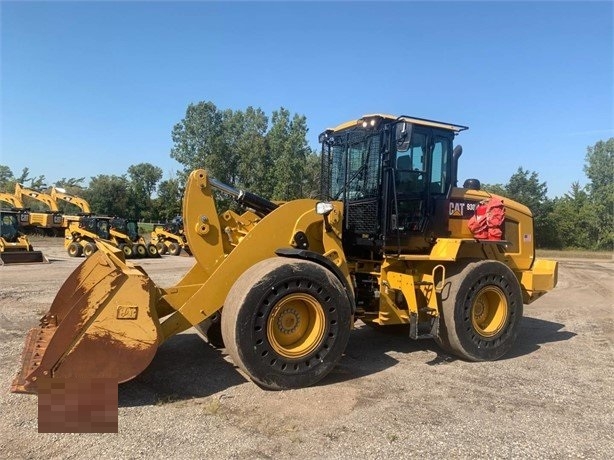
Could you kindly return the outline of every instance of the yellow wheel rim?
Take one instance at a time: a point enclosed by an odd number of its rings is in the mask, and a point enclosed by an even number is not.
[[[315,350],[323,340],[325,329],[325,317],[324,312],[319,302],[311,296],[303,293],[296,293],[284,297],[272,310],[267,322],[267,337],[271,346],[275,352],[284,357],[296,359],[305,357]]]
[[[492,337],[501,332],[505,325],[509,314],[509,308],[507,300],[503,292],[500,288],[494,286],[490,286],[481,290],[478,294],[471,308],[471,318],[472,324],[477,333],[484,337]]]

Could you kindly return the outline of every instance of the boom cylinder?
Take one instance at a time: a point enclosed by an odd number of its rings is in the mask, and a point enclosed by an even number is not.
[[[211,186],[231,196],[239,203],[255,210],[257,214],[263,217],[279,207],[278,205],[258,195],[246,191],[240,190],[219,181],[213,178],[208,178],[209,182]]]

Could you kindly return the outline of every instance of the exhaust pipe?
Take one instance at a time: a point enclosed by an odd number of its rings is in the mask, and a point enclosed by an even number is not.
[[[458,183],[458,161],[461,155],[462,155],[463,149],[461,145],[457,145],[454,149],[452,155],[452,170],[451,183],[452,187],[457,187]]]

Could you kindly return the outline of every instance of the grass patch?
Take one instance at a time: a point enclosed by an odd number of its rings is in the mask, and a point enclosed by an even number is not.
[[[613,260],[614,253],[607,251],[599,251],[577,250],[558,250],[538,249],[536,252],[536,256],[540,258],[577,258],[601,260]]]
[[[152,232],[153,230],[154,225],[153,223],[139,222],[138,225],[139,233],[142,234],[148,234]]]
[[[161,405],[170,404],[180,400],[181,399],[179,395],[173,394],[168,394],[170,395],[166,395],[160,396],[156,399],[155,404],[157,406]]]
[[[219,411],[221,407],[221,403],[219,399],[215,398],[216,399],[211,399],[202,403],[203,412],[208,415],[216,415]]]

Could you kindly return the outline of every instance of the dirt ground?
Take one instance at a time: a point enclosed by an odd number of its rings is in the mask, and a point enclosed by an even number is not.
[[[614,308],[613,299],[614,263],[610,260],[561,259],[558,288],[526,308],[521,333],[511,353],[499,362],[469,363],[444,354],[432,341],[413,341],[401,334],[376,331],[357,323],[346,352],[337,368],[317,386],[300,390],[267,392],[244,378],[223,351],[212,348],[191,331],[179,335],[162,345],[149,368],[134,380],[119,386],[119,434],[38,434],[37,429],[37,396],[8,393],[8,388],[19,367],[26,332],[47,311],[57,290],[80,261],[67,257],[60,239],[39,239],[34,242],[48,257],[51,264],[0,266],[0,458],[122,458],[329,458],[611,458],[614,451]],[[155,282],[164,287],[173,284],[194,262],[190,257],[166,257],[139,261]]]

